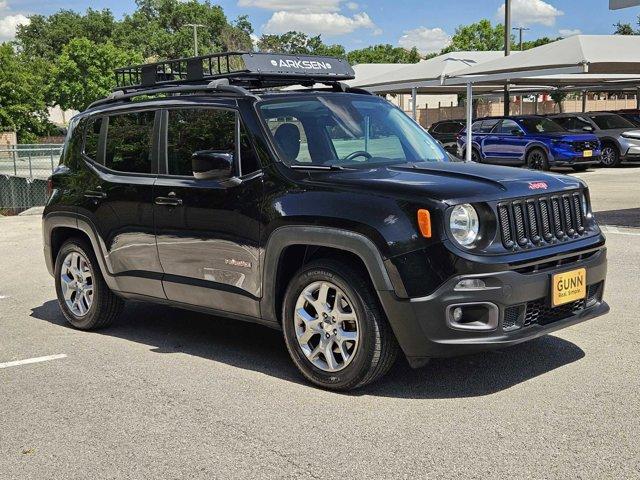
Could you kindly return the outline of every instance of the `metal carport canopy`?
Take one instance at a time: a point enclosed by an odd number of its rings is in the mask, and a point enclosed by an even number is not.
[[[500,81],[514,85],[523,85],[535,83],[558,87],[587,83],[592,84],[605,84],[610,81],[632,81],[634,74],[640,80],[640,36],[596,35],[576,35],[510,56],[486,62],[442,79],[443,86],[467,85],[467,145],[471,145],[472,102],[473,86],[493,84]],[[471,161],[471,149],[467,148],[466,159]]]

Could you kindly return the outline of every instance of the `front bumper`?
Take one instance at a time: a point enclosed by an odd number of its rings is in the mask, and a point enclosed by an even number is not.
[[[538,271],[513,270],[473,275],[457,276],[450,279],[428,297],[412,299],[399,299],[390,292],[380,292],[383,305],[398,340],[412,366],[420,366],[430,358],[455,356],[518,344],[607,313],[610,309],[603,299],[607,265],[606,248],[603,247],[572,262],[554,266],[541,264]],[[550,308],[551,280],[553,274],[585,267],[587,273],[588,299],[554,309]],[[448,322],[450,307],[455,305],[479,303],[494,306],[498,313],[497,326],[489,331],[460,330],[453,327]],[[488,289],[458,291],[454,289],[461,279],[484,279]]]
[[[630,146],[627,150],[622,157],[622,160],[626,161],[633,160],[639,160],[640,158],[640,146]]]

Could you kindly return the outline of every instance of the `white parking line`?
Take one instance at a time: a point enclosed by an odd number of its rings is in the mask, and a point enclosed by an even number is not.
[[[626,228],[620,228],[613,226],[603,226],[602,229],[604,233],[611,234],[615,234],[635,236],[640,236],[640,232],[638,229]]]
[[[59,359],[65,358],[68,356],[65,354],[56,354],[58,355],[53,355],[33,358],[3,363],[0,363],[0,369],[17,366],[23,365],[44,362]]]

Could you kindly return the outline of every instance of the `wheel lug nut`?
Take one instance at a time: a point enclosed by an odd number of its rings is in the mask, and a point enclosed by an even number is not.
[[[325,334],[325,335],[327,339],[330,338],[330,334],[328,333]]]

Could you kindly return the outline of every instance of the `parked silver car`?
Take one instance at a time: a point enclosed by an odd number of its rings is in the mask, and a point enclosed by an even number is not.
[[[566,113],[549,116],[566,129],[573,132],[592,132],[600,139],[602,146],[601,164],[606,167],[617,167],[624,161],[633,160],[640,160],[640,129],[630,121],[617,114],[608,112],[592,112],[588,113]]]

